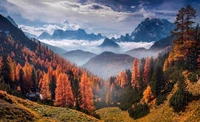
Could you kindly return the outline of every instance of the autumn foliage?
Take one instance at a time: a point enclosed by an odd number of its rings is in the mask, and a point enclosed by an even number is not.
[[[139,60],[138,59],[134,59],[132,70],[132,77],[131,82],[133,87],[139,87],[139,81],[138,81],[140,76],[139,67]]]
[[[94,92],[100,92],[103,83],[102,79],[87,72],[86,70],[76,66],[77,65],[71,63],[52,51],[47,47],[42,45],[39,41],[31,40],[25,40],[33,44],[28,46],[20,40],[16,40],[11,35],[7,35],[3,32],[0,32],[0,43],[1,47],[0,50],[0,54],[4,54],[0,58],[0,75],[4,77],[0,77],[0,83],[4,85],[5,82],[6,86],[6,89],[20,92],[22,96],[26,97],[27,94],[34,93],[40,93],[43,101],[52,101],[49,103],[53,103],[57,106],[62,106],[73,107],[80,110],[84,110],[90,113],[95,109],[94,104]],[[79,109],[78,105],[82,108]]]
[[[87,76],[86,72],[84,72],[81,77],[80,85],[81,99],[82,102],[80,106],[83,110],[85,110],[90,113],[91,112],[95,109],[94,104],[94,100],[93,102],[94,97],[91,85],[91,81],[89,77]]]
[[[153,98],[153,94],[150,86],[146,86],[148,87],[144,90],[143,95],[143,97],[146,103],[147,103]]]
[[[73,106],[74,104],[74,99],[71,86],[70,85],[70,81],[69,83],[68,76],[66,74],[62,73],[63,74],[59,74],[59,75],[56,82],[55,98],[54,105],[57,106]]]
[[[144,84],[146,84],[147,85],[149,81],[149,77],[150,63],[150,59],[148,58],[146,58],[144,67],[143,80]]]

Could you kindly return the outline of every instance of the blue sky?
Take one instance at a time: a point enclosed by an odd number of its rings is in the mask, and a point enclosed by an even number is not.
[[[33,34],[38,35],[45,31],[52,33],[56,29],[60,29],[67,30],[65,29],[75,30],[79,28],[83,28],[89,33],[93,32],[97,34],[97,33],[101,33],[107,36],[118,36],[127,33],[131,33],[139,23],[143,20],[148,17],[153,18],[163,18],[173,22],[178,11],[181,7],[185,7],[187,5],[192,5],[200,14],[200,0],[138,0],[140,1],[134,0],[0,0],[0,13],[6,16],[9,15],[14,19],[19,26],[21,28],[25,31]],[[199,16],[196,21],[200,22]]]

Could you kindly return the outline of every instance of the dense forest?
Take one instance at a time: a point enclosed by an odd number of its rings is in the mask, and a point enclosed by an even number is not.
[[[98,93],[103,86],[103,80],[95,76],[83,69],[71,63],[63,58],[57,54],[53,53],[53,51],[49,50],[47,46],[43,46],[39,41],[35,40],[30,40],[26,38],[24,34],[20,34],[25,38],[16,38],[16,35],[13,35],[12,32],[0,32],[0,43],[1,47],[0,52],[1,56],[0,57],[0,89],[17,96],[24,98],[28,98],[35,101],[41,100],[39,102],[46,104],[58,106],[68,107],[83,111],[87,113],[91,113],[95,110],[94,101],[94,93]],[[15,29],[18,33],[22,32],[11,24],[11,23],[1,16],[4,20],[4,25],[8,25]]]
[[[173,41],[173,47],[171,51],[167,54],[163,56],[159,56],[156,58],[147,58],[139,60],[135,59],[132,66],[132,71],[128,70],[120,72],[118,76],[111,76],[107,82],[107,88],[105,101],[108,106],[119,106],[123,110],[128,110],[130,116],[136,119],[146,115],[150,112],[150,108],[152,104],[159,105],[163,104],[166,99],[167,95],[171,92],[175,84],[178,84],[178,89],[170,99],[170,105],[176,112],[183,111],[186,105],[191,101],[195,99],[199,99],[199,96],[196,97],[192,96],[192,93],[189,93],[186,88],[186,79],[187,79],[191,82],[197,82],[200,72],[200,31],[199,24],[195,24],[194,19],[196,18],[197,14],[196,10],[190,6],[186,6],[188,7],[183,8],[178,12],[175,23],[176,25],[175,29],[171,32],[171,36],[175,37]],[[186,78],[184,74],[184,73],[187,73]]]
[[[67,107],[71,108],[96,116],[94,110],[104,107],[111,106],[117,106],[122,110],[127,110],[130,117],[137,119],[148,114],[152,104],[160,105],[165,101],[167,96],[171,91],[176,83],[178,85],[178,89],[170,99],[170,105],[176,112],[183,111],[185,106],[191,101],[196,99],[186,88],[186,78],[190,80],[190,82],[197,82],[198,75],[200,74],[200,29],[198,24],[196,25],[194,21],[197,15],[196,10],[190,6],[188,6],[179,10],[175,22],[176,26],[170,35],[175,37],[173,41],[173,48],[167,55],[158,55],[158,58],[152,57],[139,60],[135,58],[132,65],[131,70],[121,71],[119,75],[110,77],[108,81],[104,81],[100,78],[81,68],[71,63],[52,51],[35,39],[31,40],[28,39],[18,38],[10,32],[0,32],[0,89],[19,97],[30,99],[37,102],[54,106]],[[5,23],[20,32],[21,30],[13,26],[9,21]],[[185,78],[184,72],[188,72]],[[35,97],[31,97],[31,95],[35,95]]]

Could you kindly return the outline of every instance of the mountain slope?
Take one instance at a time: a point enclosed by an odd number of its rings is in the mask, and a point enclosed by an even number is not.
[[[125,54],[129,55],[133,57],[139,58],[139,59],[147,57],[156,56],[156,52],[143,48],[135,48],[137,49],[133,49],[125,52]]]
[[[69,92],[71,92],[70,97],[71,100],[70,105],[71,107],[76,108],[77,104],[73,104],[76,102],[82,100],[81,93],[77,91],[79,93],[72,93],[72,89],[74,92],[74,87],[71,86],[70,83],[76,84],[76,88],[80,86],[80,79],[83,75],[89,79],[93,79],[87,82],[93,85],[87,87],[87,89],[82,88],[81,90],[96,89],[96,87],[101,87],[102,83],[102,79],[98,77],[91,74],[91,73],[80,67],[78,67],[67,60],[61,57],[60,55],[56,54],[46,46],[45,46],[40,42],[36,40],[31,40],[27,38],[21,30],[17,28],[9,22],[6,18],[2,17],[0,20],[0,28],[7,30],[7,31],[0,31],[0,71],[1,71],[0,75],[1,79],[0,85],[0,89],[8,92],[15,95],[19,95],[24,96],[24,98],[30,99],[29,95],[26,94],[32,94],[36,97],[36,90],[38,96],[41,95],[41,97],[34,98],[36,100],[41,100],[45,104],[58,105],[54,102],[59,99],[56,95],[58,93],[64,89]],[[90,100],[91,104],[88,104],[89,108],[86,110],[85,106],[77,110],[82,110],[92,112],[95,108],[93,103],[94,99],[93,97],[88,98],[90,96],[85,96],[86,98]],[[68,77],[72,78],[63,84],[64,88],[60,88],[56,90],[55,86],[58,86],[61,77],[65,77],[67,79]],[[57,106],[64,106],[69,107],[69,103],[63,102]],[[73,100],[75,99],[73,94],[78,94],[80,99],[75,101]],[[50,92],[50,84],[54,84],[52,88]],[[94,92],[90,91],[91,96],[93,96]],[[79,105],[87,103],[85,102],[81,102]],[[12,32],[9,34],[7,33],[8,30]],[[50,80],[51,77],[54,80]],[[63,94],[61,97],[65,97]]]
[[[96,54],[90,52],[79,50],[72,50],[74,51],[70,51],[63,54],[62,56],[73,63],[78,64],[76,65],[80,66],[86,63],[87,62],[92,58],[96,56]]]
[[[84,63],[83,67],[95,74],[101,77],[102,77],[107,80],[108,77],[113,76],[119,74],[120,71],[125,71],[123,70],[129,69],[133,66],[132,65],[134,58],[128,55],[122,54],[117,54],[110,52],[104,52],[89,60],[85,65]]]
[[[11,34],[13,37],[14,38],[19,41],[19,42],[24,44],[29,48],[34,50],[35,48],[36,50],[36,43],[32,41],[28,40],[30,39],[28,38],[27,37],[23,32],[23,31],[14,26],[11,22],[0,14],[0,26],[1,24],[0,29],[1,31]]]
[[[126,36],[122,36],[118,39],[117,39],[118,41],[131,42],[148,42],[157,41],[170,35],[171,30],[174,28],[174,24],[173,24],[167,20],[163,19],[151,18],[153,19],[147,18],[143,21],[142,21],[130,35],[128,34],[124,35]]]
[[[169,36],[167,37],[162,39],[154,43],[150,48],[150,50],[155,51],[161,50],[165,48],[166,47],[174,45],[172,43],[173,37]]]
[[[174,112],[174,111],[169,105],[169,100],[176,91],[178,88],[178,84],[176,84],[171,92],[167,97],[166,101],[162,104],[158,106],[152,105],[151,104],[151,108],[150,113],[143,117],[136,120],[135,120],[130,117],[129,116],[127,111],[123,111],[117,107],[109,107],[96,110],[96,113],[100,115],[101,119],[105,121],[112,121],[119,122],[123,121],[134,122],[164,122],[162,121],[171,122],[199,122],[200,120],[200,99],[194,100],[193,101],[189,103],[184,112],[179,112],[181,113]],[[200,88],[200,84],[195,84],[198,85]]]
[[[162,39],[154,43],[150,48],[151,49],[139,48],[133,49],[125,52],[125,54],[127,54],[133,57],[139,58],[139,59],[147,57],[155,56],[156,58],[159,55],[163,55],[169,52],[171,49],[173,37],[168,36],[168,37]]]
[[[95,118],[80,112],[67,108],[55,107],[44,105],[37,104],[37,103],[26,100],[12,96],[3,91],[0,90],[0,105],[1,103],[0,110],[0,121],[46,121],[56,122],[61,121],[86,121],[95,122],[100,121]]]
[[[9,16],[7,16],[7,18],[14,26],[18,28],[18,26],[13,19]]]

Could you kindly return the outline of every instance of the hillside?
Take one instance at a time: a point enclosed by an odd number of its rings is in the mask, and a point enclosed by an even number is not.
[[[73,63],[78,64],[76,65],[80,66],[84,64],[90,60],[92,58],[96,56],[96,54],[90,52],[79,50],[73,50],[68,52],[67,52],[62,55],[62,56]]]
[[[26,100],[12,96],[3,91],[0,90],[0,105],[1,103],[0,110],[0,121],[29,121],[48,122],[52,122],[69,121],[67,122],[82,121],[95,122],[100,121],[95,118],[87,115],[83,113],[68,108],[54,107],[45,105],[41,105],[37,103]]]
[[[125,54],[129,55],[133,57],[139,58],[139,59],[153,56],[156,56],[156,52],[152,51],[148,49],[142,48],[135,48],[137,49],[133,49],[125,52]]]
[[[167,96],[167,100],[162,104],[159,106],[154,105],[152,106],[151,104],[151,109],[149,114],[143,117],[136,120],[130,118],[127,111],[123,111],[117,107],[109,107],[96,110],[97,114],[99,114],[102,120],[103,120],[106,122],[113,122],[111,121],[119,122],[123,121],[130,122],[164,122],[162,121],[171,122],[199,122],[200,120],[200,99],[195,100],[189,103],[184,112],[177,113],[170,107],[169,106],[169,100],[174,92],[176,91],[178,86],[176,85],[175,85],[171,93]],[[200,84],[196,83],[195,82],[195,86],[199,88],[200,86]]]
[[[83,67],[97,75],[107,80],[108,77],[113,76],[119,74],[120,71],[125,71],[123,70],[129,69],[133,66],[132,65],[134,58],[128,55],[124,54],[117,54],[110,52],[104,52],[89,60],[85,65],[84,63]]]
[[[159,55],[163,55],[169,52],[170,51],[172,46],[173,46],[172,41],[173,38],[169,36],[164,38],[163,38],[153,44],[149,49],[141,48],[132,49],[125,52],[125,54],[127,54],[133,57],[140,58],[138,59],[154,56],[152,57],[157,57]]]
[[[35,39],[31,40],[25,36],[23,32],[11,23],[4,17],[0,15],[0,41],[0,80],[0,90],[4,90],[11,94],[16,95],[20,95],[25,98],[30,99],[29,93],[35,95],[34,100],[40,100],[44,102],[44,104],[48,104],[49,102],[53,105],[58,106],[63,106],[71,108],[78,108],[75,106],[81,106],[76,110],[83,111],[86,113],[91,113],[95,110],[94,103],[94,97],[93,97],[96,87],[101,88],[100,86],[102,83],[102,79],[98,78],[82,68],[78,67],[54,52]],[[86,92],[91,95],[86,96],[80,95]],[[92,84],[93,85],[84,86],[81,84],[86,84]],[[87,101],[82,102],[81,99],[87,99]],[[63,91],[69,91],[61,94],[59,94]],[[81,90],[85,92],[80,93]],[[88,105],[82,105],[86,103]],[[91,79],[93,80],[86,80]]]

